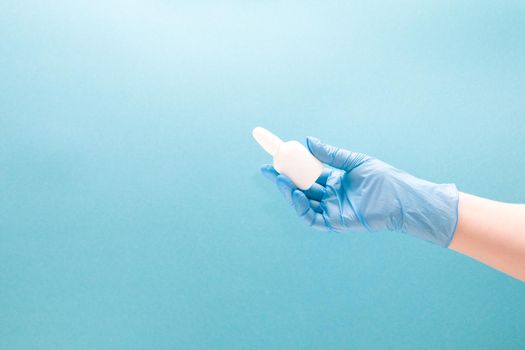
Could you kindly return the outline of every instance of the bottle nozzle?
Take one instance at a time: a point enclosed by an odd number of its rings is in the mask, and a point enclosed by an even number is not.
[[[271,155],[274,156],[280,146],[283,142],[281,139],[269,131],[261,127],[257,127],[253,129],[252,134],[255,139],[263,149]]]

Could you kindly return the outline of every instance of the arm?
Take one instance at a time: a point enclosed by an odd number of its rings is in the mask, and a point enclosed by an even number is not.
[[[485,263],[525,282],[525,205],[505,204],[458,192],[455,184],[436,184],[413,176],[373,157],[325,144],[314,138],[307,138],[309,151],[319,160],[328,166],[312,187],[304,191],[298,189],[289,178],[276,172],[272,165],[264,165],[261,170],[266,177],[275,183],[289,204],[294,207],[298,216],[310,226],[320,230],[338,232],[361,232],[392,231],[411,235],[442,247],[447,247]]]
[[[473,258],[525,282],[525,205],[510,204],[498,202],[463,193],[459,194],[459,218],[457,228],[449,248]]]

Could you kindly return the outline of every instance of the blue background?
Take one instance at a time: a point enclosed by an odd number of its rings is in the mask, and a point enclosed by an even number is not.
[[[336,235],[316,232],[305,227],[257,168],[270,159],[251,139],[251,128],[261,124],[286,139],[302,139],[311,134],[327,142],[373,155],[419,176],[437,182],[454,182],[464,191],[504,201],[525,202],[525,4],[521,1],[364,1],[360,2],[212,1],[1,1],[0,6],[0,349],[343,349],[461,349],[525,349],[525,284],[454,252],[399,234]]]

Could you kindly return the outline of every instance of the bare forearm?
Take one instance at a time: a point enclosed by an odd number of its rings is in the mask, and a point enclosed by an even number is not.
[[[459,219],[455,234],[449,248],[480,261],[496,269],[506,273],[525,282],[525,205],[510,204],[498,202],[463,193],[460,193],[459,202]]]

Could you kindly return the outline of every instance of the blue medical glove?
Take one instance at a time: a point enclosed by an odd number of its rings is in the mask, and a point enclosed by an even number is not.
[[[311,226],[318,229],[339,232],[368,232],[385,230],[404,232],[446,248],[453,238],[458,218],[458,190],[454,184],[436,184],[415,177],[373,157],[324,144],[315,138],[309,137],[306,142],[310,151],[317,159],[333,168],[326,168],[315,184],[310,189],[303,191],[297,188],[287,176],[278,174],[271,165],[265,165],[260,169],[266,177],[275,182],[278,188],[285,198],[295,209],[298,215]]]

